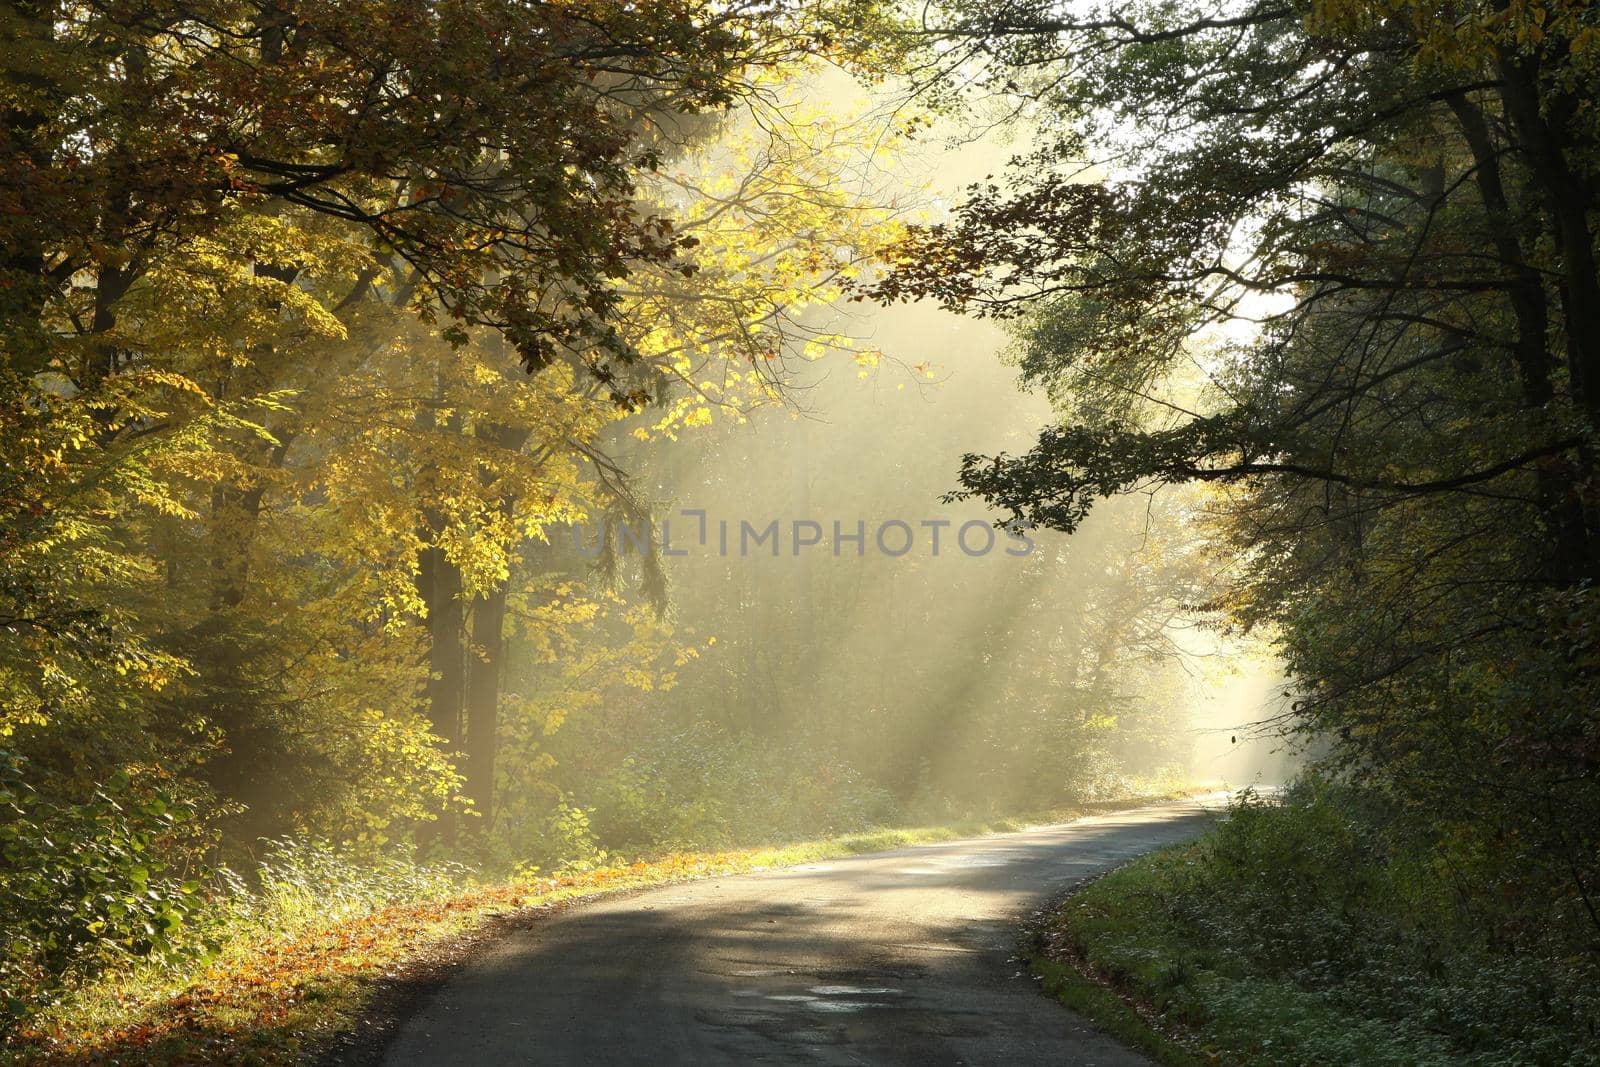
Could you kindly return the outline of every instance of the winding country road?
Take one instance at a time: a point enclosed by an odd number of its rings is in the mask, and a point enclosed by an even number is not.
[[[1032,907],[1083,878],[1199,831],[1210,816],[1202,800],[1148,807],[1015,833],[941,843],[740,876],[680,884],[569,909],[497,943],[449,982],[403,1026],[385,1056],[388,1065],[560,1064],[564,1065],[867,1064],[1148,1065],[1150,1061],[1098,1033],[1040,993],[1014,957],[1019,924]]]

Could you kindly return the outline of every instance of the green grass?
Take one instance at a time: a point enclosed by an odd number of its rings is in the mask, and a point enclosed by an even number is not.
[[[1233,953],[1218,951],[1204,933],[1175,918],[1171,908],[1189,868],[1205,862],[1204,847],[1191,845],[1147,856],[1097,881],[1069,900],[1048,926],[1036,966],[1045,975],[1063,976],[1063,1002],[1170,1067],[1216,1062],[1281,1067],[1358,1064],[1362,1067],[1444,1067],[1461,1062],[1446,1042],[1398,1019],[1374,1019],[1341,1009],[1333,998],[1299,986],[1290,977],[1264,968],[1256,974]]]
[[[1031,969],[1040,979],[1043,990],[1066,1007],[1094,1022],[1097,1027],[1128,1045],[1171,1067],[1200,1067],[1205,1061],[1168,1036],[1155,1029],[1130,1002],[1108,986],[1085,973],[1072,963],[1052,959],[1036,950],[1030,957]]]

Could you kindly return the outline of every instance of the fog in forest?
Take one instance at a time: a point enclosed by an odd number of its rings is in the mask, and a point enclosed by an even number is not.
[[[706,731],[716,744],[764,746],[776,754],[761,788],[779,794],[788,782],[834,772],[845,804],[922,807],[924,816],[1016,810],[1205,783],[1238,786],[1283,780],[1282,740],[1260,736],[1255,726],[1278,711],[1283,679],[1253,641],[1216,635],[1187,605],[1207,588],[1196,509],[1142,496],[1109,501],[1074,535],[1029,530],[1025,541],[993,527],[994,516],[972,502],[943,503],[964,453],[1023,449],[1052,413],[1046,401],[1019,391],[1002,329],[932,309],[911,307],[855,314],[849,328],[883,351],[878,366],[862,371],[846,359],[825,359],[805,370],[787,405],[687,437],[671,448],[620,451],[654,505],[656,539],[665,531],[671,619],[681,634],[704,648],[668,692],[619,698],[554,739],[558,767],[582,768],[571,791],[580,805],[591,746],[644,763],[682,731]],[[623,570],[640,553],[638,532],[613,525],[607,534]],[[592,524],[581,532],[585,551],[596,551]]]
[[[946,502],[966,453],[1023,452],[1055,414],[1047,398],[1022,389],[1004,326],[919,304],[888,306],[842,302],[809,313],[802,334],[852,337],[854,350],[786,361],[782,400],[683,434],[675,442],[633,439],[650,414],[615,427],[608,447],[650,515],[612,520],[602,549],[594,522],[552,536],[558,550],[600,559],[625,583],[665,580],[664,609],[678,640],[697,649],[665,691],[615,692],[548,738],[553,766],[545,794],[588,814],[600,841],[624,848],[706,833],[731,839],[880,822],[1020,813],[1188,787],[1234,788],[1284,782],[1295,759],[1272,725],[1285,707],[1284,678],[1259,635],[1220,633],[1200,604],[1217,592],[1206,547],[1205,501],[1195,494],[1140,494],[1103,501],[1078,532],[1007,531],[980,501]],[[952,132],[901,167],[932,211],[1017,147],[997,133]],[[863,110],[864,93],[833,84],[840,110]],[[540,671],[511,660],[511,674],[541,692]]]
[[[1600,30],[1595,3],[1108,3],[403,0],[105,5],[9,3],[0,103],[0,1061],[29,1063],[572,1062],[1122,1062],[1111,1035],[1167,1063],[1600,1064],[1600,123]],[[1036,991],[1107,1023],[1095,1037]]]

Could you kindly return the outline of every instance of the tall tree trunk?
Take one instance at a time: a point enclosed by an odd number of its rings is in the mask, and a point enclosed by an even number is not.
[[[1589,414],[1600,423],[1600,286],[1592,231],[1588,219],[1596,200],[1594,187],[1567,158],[1568,129],[1579,103],[1571,94],[1541,94],[1540,74],[1533,60],[1508,54],[1502,58],[1501,69],[1508,117],[1525,152],[1534,180],[1543,193],[1560,262],[1560,281],[1573,380]]]
[[[466,765],[466,790],[482,819],[482,829],[486,832],[492,824],[494,805],[495,764],[498,724],[498,713],[505,646],[504,629],[507,589],[501,586],[476,602],[472,610],[472,644],[467,683],[466,732],[464,753]]]
[[[492,590],[476,602],[472,610],[471,653],[468,667],[464,756],[467,794],[482,817],[481,828],[487,833],[494,814],[495,763],[498,727],[498,716],[505,646],[504,628],[508,582]],[[474,427],[475,437],[511,454],[521,451],[531,435],[531,430],[483,422]],[[501,500],[501,509],[509,515],[516,501],[508,497]],[[488,485],[493,476],[487,468],[482,476]]]
[[[460,570],[431,540],[442,525],[442,517],[430,513],[430,543],[419,555],[418,589],[427,611],[430,677],[426,691],[428,711],[432,732],[439,738],[448,752],[460,752],[462,739],[462,715],[465,698],[465,664],[463,584]],[[446,810],[436,824],[421,835],[452,846],[456,843],[456,821],[453,812]]]
[[[1500,260],[1515,280],[1506,293],[1518,328],[1514,351],[1528,416],[1538,434],[1553,436],[1551,404],[1555,396],[1553,381],[1554,362],[1548,346],[1549,317],[1543,282],[1527,258],[1502,179],[1500,157],[1480,108],[1463,93],[1454,94],[1449,101],[1474,156],[1475,178],[1487,218],[1490,239]],[[1550,562],[1554,579],[1566,585],[1590,576],[1595,553],[1590,530],[1578,494],[1573,491],[1574,474],[1582,471],[1563,471],[1550,464],[1540,464],[1536,474],[1539,496],[1554,548]]]
[[[1537,58],[1506,51],[1501,56],[1502,93],[1509,123],[1528,163],[1532,180],[1544,198],[1552,241],[1560,263],[1556,275],[1569,374],[1578,405],[1589,423],[1591,438],[1579,452],[1573,483],[1584,486],[1592,480],[1596,465],[1592,436],[1600,426],[1600,291],[1594,233],[1588,218],[1600,199],[1600,190],[1568,157],[1572,125],[1585,100],[1570,92],[1543,91]],[[1600,517],[1591,493],[1583,505],[1589,539],[1584,578],[1600,577],[1600,537],[1594,536]]]
[[[31,0],[8,0],[0,4],[0,18],[11,32],[7,45],[19,57],[9,76],[38,94],[40,106],[0,106],[0,172],[12,190],[25,191],[39,187],[32,175],[50,166],[51,154],[45,131],[51,117],[46,110],[58,104],[62,90],[49,59],[54,42],[55,5]],[[0,322],[4,322],[4,358],[10,369],[26,377],[44,369],[50,354],[49,335],[42,320],[51,283],[46,277],[46,227],[35,224],[44,214],[26,194],[18,204],[23,222],[0,248]]]

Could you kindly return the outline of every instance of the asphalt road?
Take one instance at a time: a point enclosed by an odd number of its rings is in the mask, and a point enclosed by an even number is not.
[[[405,1022],[386,1054],[387,1065],[470,1065],[935,1064],[1148,1067],[1150,1061],[1105,1037],[1043,995],[1015,958],[1019,925],[1033,907],[1083,878],[1199,831],[1208,817],[1203,804],[1185,802],[1098,816],[1070,824],[911,848],[741,876],[681,884],[571,908],[493,945]]]

